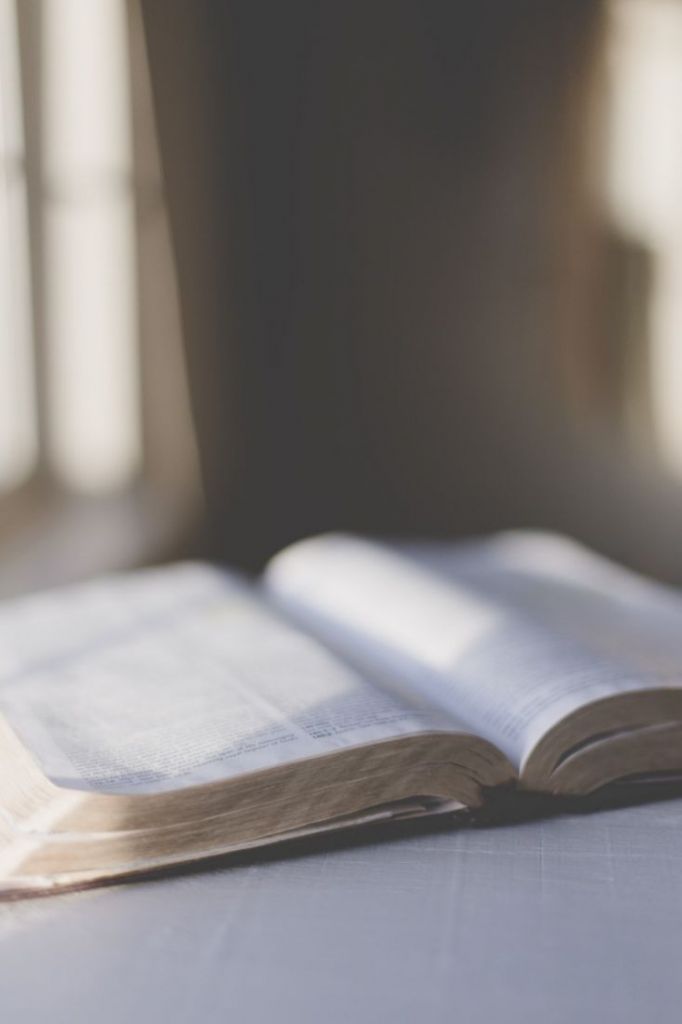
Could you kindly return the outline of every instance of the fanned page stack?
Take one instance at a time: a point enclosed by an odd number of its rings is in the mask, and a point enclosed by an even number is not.
[[[477,808],[502,786],[556,794],[585,794],[623,778],[665,778],[682,771],[682,601],[672,592],[636,576],[560,537],[515,532],[480,541],[395,548],[344,535],[327,535],[300,542],[274,558],[259,585],[199,563],[122,575],[18,600],[0,608],[0,890],[5,896],[46,892],[134,875],[223,853],[362,823]]]

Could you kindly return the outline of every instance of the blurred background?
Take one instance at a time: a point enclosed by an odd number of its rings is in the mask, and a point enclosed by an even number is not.
[[[8,594],[104,571],[188,555],[224,559],[254,570],[280,546],[307,533],[334,528],[404,536],[458,537],[507,527],[544,527],[568,532],[611,556],[670,581],[682,576],[682,0],[343,0],[0,0],[0,593]]]

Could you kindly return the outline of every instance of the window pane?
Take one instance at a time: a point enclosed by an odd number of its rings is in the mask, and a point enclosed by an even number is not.
[[[54,469],[65,484],[80,491],[102,491],[122,487],[134,477],[141,455],[135,280],[135,252],[127,27],[125,0],[51,0],[43,3],[43,99],[45,171],[46,303],[50,457]]]

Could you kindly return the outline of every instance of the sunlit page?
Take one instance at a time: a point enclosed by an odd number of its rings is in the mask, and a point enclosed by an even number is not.
[[[468,726],[496,744],[517,766],[544,731],[577,707],[625,690],[679,684],[682,673],[682,613],[680,603],[662,590],[560,538],[519,534],[477,544],[444,545],[410,558],[382,546],[344,535],[329,535],[301,542],[275,558],[266,574],[271,592],[292,614],[338,649],[351,652],[355,664],[392,678],[396,685],[423,692],[435,703],[458,714]]]
[[[0,708],[52,780],[70,786],[109,791],[153,791],[224,778],[345,747],[423,731],[443,723],[443,718],[386,694],[334,658],[317,643],[269,612],[248,586],[219,571],[195,564],[131,574],[22,600],[0,610]]]

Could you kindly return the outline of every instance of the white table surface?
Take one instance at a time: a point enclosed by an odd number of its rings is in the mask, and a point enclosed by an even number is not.
[[[8,1024],[107,1024],[111,1022],[296,1022],[300,1024],[518,1022],[524,1024],[679,1022],[682,1018],[682,799],[661,803],[487,829],[444,831],[238,864],[205,873],[0,906],[0,1019]]]

